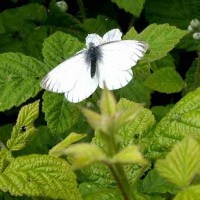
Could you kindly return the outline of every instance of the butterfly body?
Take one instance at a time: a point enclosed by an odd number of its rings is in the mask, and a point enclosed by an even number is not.
[[[109,90],[115,90],[121,88],[125,86],[130,82],[133,77],[133,73],[131,68],[136,65],[138,61],[143,57],[148,48],[148,44],[144,42],[135,40],[121,40],[122,34],[119,29],[114,29],[104,34],[103,38],[96,34],[89,34],[86,38],[86,48],[76,53],[75,55],[61,63],[46,75],[41,82],[41,87],[49,91],[59,93],[64,93],[67,100],[74,103],[80,102],[90,96],[98,87],[103,88],[106,86]]]
[[[86,58],[86,62],[89,66],[90,64],[91,70],[91,78],[93,78],[96,72],[98,62],[100,62],[102,57],[102,53],[100,48],[99,46],[95,46],[94,42],[89,44],[89,48],[90,49],[86,50],[85,56]]]

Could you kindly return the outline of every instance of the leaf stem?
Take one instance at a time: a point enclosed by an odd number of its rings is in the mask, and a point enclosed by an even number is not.
[[[77,0],[77,5],[78,3],[79,8],[82,18],[83,22],[87,17],[86,16],[86,14],[83,2],[82,0]]]
[[[114,165],[108,165],[112,173],[115,180],[116,180],[116,184],[117,183],[120,190],[121,191],[124,198],[124,200],[133,200],[135,199],[131,189],[129,186],[129,184],[124,170],[122,165],[120,164],[116,164]]]

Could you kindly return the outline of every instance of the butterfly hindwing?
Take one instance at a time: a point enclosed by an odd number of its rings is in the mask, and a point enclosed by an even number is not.
[[[82,69],[80,73],[81,74],[79,78],[73,88],[69,91],[65,93],[65,96],[68,101],[75,103],[79,102],[85,99],[91,95],[96,89],[98,86],[98,79],[97,72],[92,78],[90,71],[91,71],[91,67],[89,65],[85,65]]]

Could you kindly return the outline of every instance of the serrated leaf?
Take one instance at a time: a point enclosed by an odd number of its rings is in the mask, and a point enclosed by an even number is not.
[[[176,68],[173,57],[169,54],[165,55],[167,56],[160,58],[162,59],[156,60],[157,61],[151,63],[151,70],[155,71],[154,72],[162,68],[170,67],[175,69]]]
[[[0,173],[2,173],[11,161],[14,160],[14,159],[11,154],[11,153],[8,149],[4,148],[1,147],[0,156]]]
[[[146,156],[150,156],[152,158],[157,158],[163,154],[166,154],[171,148],[173,144],[178,142],[179,141],[185,136],[192,134],[194,134],[198,139],[200,136],[200,110],[199,112],[200,106],[200,89],[198,89],[193,92],[188,93],[188,94],[179,101],[157,125],[152,135],[149,146],[146,148],[147,152]]]
[[[33,26],[33,22],[43,22],[46,20],[47,16],[46,10],[44,6],[34,3],[30,4],[27,4],[27,5],[16,8],[8,9],[3,12],[0,14],[0,18],[3,24],[4,28],[7,32],[14,32],[19,31],[22,29],[26,26],[26,27],[30,25]]]
[[[106,187],[104,185],[92,183],[88,182],[90,183],[81,183],[79,186],[79,188],[81,192],[84,199],[85,200],[119,200],[123,200],[123,198],[119,190],[114,188]]]
[[[164,178],[157,173],[155,169],[154,169],[150,171],[142,182],[140,188],[143,194],[144,193],[150,194],[155,193],[166,193],[168,192],[173,194],[177,193],[178,189],[175,185],[169,182]]]
[[[72,145],[65,150],[64,149],[63,154],[73,155],[72,156],[74,161],[73,162],[72,167],[75,169],[79,169],[86,166],[98,161],[102,161],[107,159],[106,155],[103,152],[98,146],[93,144],[82,143],[80,144],[76,144]]]
[[[171,152],[167,154],[166,158],[162,160],[158,160],[156,164],[156,169],[159,173],[159,174],[167,179],[171,182],[183,188],[188,186],[191,182],[194,177],[197,173],[199,169],[200,165],[200,155],[199,157],[200,151],[200,147],[198,143],[194,139],[190,137],[186,137],[184,140],[179,143],[175,145]]]
[[[192,186],[191,186],[187,188],[186,188],[180,192],[175,196],[174,200],[200,200],[200,185],[194,185]]]
[[[156,71],[150,76],[146,79],[145,84],[145,85],[151,89],[159,92],[168,93],[173,93],[181,91],[184,87],[185,86],[184,82],[179,74],[174,69],[170,67],[165,67],[167,68],[162,68]]]
[[[166,117],[166,115],[170,110],[171,109],[172,109],[174,105],[173,104],[169,104],[166,106],[153,106],[151,109],[151,110],[157,121],[160,121],[165,115]]]
[[[135,79],[132,79],[130,83],[122,89],[119,91],[120,95],[121,98],[125,98],[131,101],[143,104],[144,105],[149,106],[150,104],[150,98],[151,100],[150,92],[151,92],[149,88],[148,88],[144,85],[144,81],[139,80]]]
[[[145,0],[136,0],[132,1],[120,0],[113,0],[111,1],[117,4],[119,8],[122,8],[126,11],[136,16],[137,17],[139,17],[141,12],[142,11]]]
[[[77,200],[82,199],[79,192],[77,188],[76,177],[71,168],[69,164],[65,161],[61,159],[45,155],[31,155],[19,157],[12,161],[8,167],[6,168],[4,172],[0,174],[0,187],[4,192],[8,192],[12,195],[17,196],[25,195],[35,197],[46,197],[54,199],[62,199]]]
[[[47,124],[53,134],[57,134],[55,135],[62,133],[67,130],[68,130],[78,121],[80,113],[79,109],[73,104],[67,101],[63,94],[58,94],[45,91],[45,92],[43,96],[43,111],[45,114],[45,119],[47,122]]]
[[[0,98],[0,111],[5,111],[3,110],[9,109],[14,106],[18,106],[24,102],[31,97],[34,97],[41,89],[39,85],[39,79],[46,73],[45,66],[44,64],[37,60],[31,57],[29,57],[19,53],[5,53],[0,55],[0,89],[1,93]]]
[[[123,149],[118,153],[112,157],[111,162],[114,163],[131,164],[145,164],[146,162],[139,150],[138,146],[133,145],[131,146],[126,147]]]
[[[140,143],[146,136],[153,126],[154,126],[155,122],[154,116],[152,115],[151,111],[145,108],[141,107],[138,114],[137,115],[134,119],[134,120],[122,126],[119,130],[117,135],[122,147],[127,147],[126,146]],[[118,109],[124,109],[133,110],[138,107],[138,104],[122,98],[119,102],[117,106]],[[141,143],[142,145],[144,144],[142,143]]]
[[[172,25],[185,29],[187,29],[188,26],[191,20],[195,18],[199,19],[200,17],[199,8],[200,10],[200,2],[197,0],[193,0],[192,2],[189,0],[179,0],[173,1],[169,0],[163,1],[156,0],[152,0],[150,1],[146,1],[145,5],[145,9],[147,18],[145,18],[151,22],[151,23],[155,23],[156,22],[160,24],[162,23],[166,23],[166,22]]]
[[[19,150],[25,147],[27,141],[31,139],[32,136],[36,133],[36,129],[34,126],[34,122],[37,117],[38,117],[39,111],[39,101],[37,101],[33,103],[25,106],[21,109],[18,116],[16,125],[14,126],[11,135],[11,137],[7,142],[8,149],[12,151]]]
[[[65,149],[70,145],[73,143],[74,143],[80,140],[85,137],[86,137],[86,134],[78,134],[73,132],[71,133],[62,141],[55,146],[50,150],[49,149],[49,154],[54,156],[58,156],[57,157],[61,155],[62,154],[64,149]]]
[[[143,41],[145,41],[149,46],[149,53],[145,54],[143,61],[151,62],[159,59],[167,55],[167,53],[171,50],[172,50],[182,37],[188,33],[187,31],[184,31],[177,28],[173,26],[169,26],[169,24],[165,24],[159,25],[155,24],[151,24],[144,30],[134,39],[137,39]]]
[[[83,48],[84,45],[76,38],[62,32],[56,32],[44,40],[42,53],[43,53],[44,58],[44,62],[45,62],[49,69],[49,70],[55,67],[66,59],[73,55]]]
[[[136,36],[137,38],[138,34],[134,27],[131,27],[131,28],[123,37],[124,40],[128,40],[135,39]]]
[[[104,34],[112,29],[116,28],[117,26],[118,28],[118,24],[115,21],[111,19],[106,16],[100,15],[98,15],[97,18],[89,18],[85,20],[84,21],[81,25],[81,27],[85,29],[87,32],[88,33],[95,33],[103,36],[103,34]]]

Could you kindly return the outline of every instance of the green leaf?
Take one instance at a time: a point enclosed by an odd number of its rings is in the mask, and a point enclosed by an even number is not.
[[[20,196],[25,195],[35,197],[46,197],[54,199],[62,199],[77,200],[81,199],[80,193],[77,188],[76,177],[71,168],[69,164],[64,160],[46,155],[31,155],[19,157],[12,161],[8,166],[3,173],[0,174],[0,187],[4,192],[8,192],[14,196]]]
[[[168,24],[156,25],[158,24],[152,24],[149,26],[143,31],[134,39],[136,39],[147,42],[149,45],[149,53],[145,54],[143,61],[150,62],[157,60],[167,55],[167,53],[175,47],[175,46],[184,35],[186,35],[187,31],[184,31],[177,28],[173,26],[169,26]]]
[[[62,32],[56,32],[44,40],[42,54],[43,52],[44,60],[44,61],[48,67],[49,70],[55,67],[66,59],[73,55],[77,52],[82,49],[84,45],[76,38],[75,38],[70,35],[66,34]]]
[[[69,134],[63,141],[59,143],[50,150],[49,151],[49,155],[57,156],[57,157],[61,155],[62,154],[64,149],[65,149],[73,143],[74,143],[80,140],[85,137],[86,137],[86,134],[78,134],[73,132]]]
[[[185,84],[181,77],[174,69],[170,67],[165,67],[167,68],[162,68],[153,73],[153,74],[146,79],[145,84],[145,85],[151,89],[159,92],[168,93],[172,93],[179,92],[184,88]]]
[[[0,152],[0,173],[2,173],[8,165],[14,158],[12,157],[11,153],[8,149],[0,147],[2,148]]]
[[[200,200],[200,185],[195,185],[188,187],[183,190],[176,195],[174,199],[175,200]]]
[[[19,31],[25,27],[30,26],[35,26],[34,23],[35,22],[36,23],[40,22],[40,23],[45,21],[47,17],[46,9],[44,6],[37,4],[36,4],[32,3],[34,4],[30,4],[16,8],[8,9],[1,13],[0,16],[0,21],[2,21],[4,29],[8,32],[14,32]]]
[[[135,39],[136,36],[137,38],[138,34],[134,27],[131,27],[130,29],[123,37],[124,40],[128,40]]]
[[[154,126],[155,122],[154,116],[152,115],[151,111],[145,108],[143,108],[140,104],[141,108],[137,115],[134,119],[134,120],[122,126],[119,130],[117,136],[119,140],[122,147],[126,147],[129,145],[131,145],[141,143],[141,145],[144,145],[144,143],[142,143],[143,138],[145,138],[152,128]],[[138,104],[122,98],[119,102],[117,106],[118,109],[122,109],[135,110],[135,108],[137,109],[139,104]]]
[[[192,64],[188,71],[187,70],[185,82],[187,83],[186,93],[187,92],[191,91],[199,87],[200,86],[200,82],[199,79],[200,81],[199,73],[195,73],[198,71],[197,68],[197,61],[195,60]]]
[[[112,93],[106,88],[105,88],[102,93],[101,99],[100,102],[100,108],[102,115],[106,115],[111,116],[115,114],[116,112],[116,102],[114,97]]]
[[[105,117],[106,118],[104,121],[100,114],[97,113],[93,111],[86,108],[81,108],[81,110],[83,114],[86,118],[88,122],[92,127],[94,129],[98,131],[104,130],[103,131],[105,132],[107,130],[106,121],[107,118]]]
[[[156,168],[160,175],[164,177],[170,181],[171,182],[183,188],[188,186],[190,184],[197,173],[199,169],[200,165],[200,147],[198,143],[194,139],[190,137],[186,137],[184,140],[179,143],[175,145],[171,152],[168,154],[164,160],[158,160],[156,164]]]
[[[19,53],[5,53],[0,55],[0,89],[1,93],[0,100],[0,111],[5,111],[3,110],[9,109],[14,106],[18,106],[24,102],[28,99],[35,96],[41,89],[39,85],[40,80],[39,82],[40,77],[44,75],[46,73],[45,66],[44,64],[37,60],[31,57],[26,56]]]
[[[12,151],[19,150],[25,147],[27,141],[31,139],[31,137],[33,137],[36,132],[36,128],[34,126],[34,122],[38,116],[39,112],[39,101],[37,101],[33,103],[25,106],[21,109],[18,116],[16,125],[14,126],[11,135],[11,137],[7,142],[8,149]]]
[[[112,160],[112,163],[116,163],[131,164],[146,164],[146,163],[145,159],[143,159],[142,155],[139,150],[139,147],[134,145],[130,146],[129,146],[125,148],[115,155],[114,156],[111,160]]]
[[[167,56],[160,58],[162,59],[156,60],[157,61],[151,63],[151,68],[154,72],[162,68],[170,67],[174,69],[176,68],[173,57],[169,54],[165,55]]]
[[[169,192],[169,193],[173,194],[177,193],[178,188],[173,184],[169,182],[157,173],[155,169],[154,169],[152,170],[151,170],[142,182],[143,183],[139,186],[140,188],[142,193],[152,194],[153,193],[165,193]]]
[[[44,40],[47,36],[48,32],[48,30],[46,26],[40,26],[31,31],[31,33],[27,34],[23,41],[22,46],[23,50],[25,54],[36,58],[42,61],[43,60],[42,51],[43,44]]]
[[[103,152],[97,145],[93,144],[82,143],[80,144],[76,144],[72,145],[65,150],[64,149],[63,154],[65,154],[72,155],[73,159],[73,162],[72,167],[75,169],[79,169],[86,166],[98,161],[103,161],[107,159],[106,155]]]
[[[170,110],[171,109],[172,109],[174,105],[173,104],[169,104],[166,106],[153,106],[151,109],[151,110],[157,121],[160,121],[165,115],[166,117],[166,115]]]
[[[150,104],[150,97],[151,99],[150,93],[150,89],[149,89],[144,85],[144,81],[136,79],[132,79],[130,83],[119,91],[120,95],[121,98],[125,98],[131,101],[143,104],[144,105],[149,106]],[[138,76],[136,75],[135,75],[136,77]]]
[[[104,186],[104,185],[92,183],[87,183],[87,182],[85,183],[81,183],[79,186],[79,188],[81,192],[84,199],[85,200],[119,200],[123,200],[122,196],[119,190],[113,188],[107,187]]]
[[[151,23],[155,23],[155,22],[160,24],[164,23],[168,23],[175,26],[185,29],[187,29],[188,26],[191,20],[195,18],[199,19],[200,17],[199,8],[200,10],[200,2],[197,0],[193,0],[192,2],[189,0],[178,0],[174,1],[168,0],[164,1],[156,0],[152,0],[150,1],[146,1],[145,6],[146,15],[146,19],[150,21]]]
[[[179,101],[157,125],[154,130],[154,131],[151,135],[150,143],[146,150],[147,150],[147,152],[146,156],[148,156],[155,159],[164,154],[170,150],[173,144],[181,140],[185,136],[192,134],[193,134],[198,138],[200,138],[200,89],[198,89],[193,92],[188,93],[188,94]]]
[[[118,24],[115,21],[111,19],[106,16],[98,15],[97,18],[89,18],[85,20],[84,21],[81,25],[81,27],[85,29],[87,32],[88,33],[95,33],[100,35],[103,36],[103,34],[104,34],[112,29],[116,28],[117,26],[118,28]]]
[[[67,101],[64,95],[62,94],[57,94],[45,91],[44,95],[43,96],[43,111],[45,114],[45,119],[47,122],[47,124],[50,129],[52,133],[56,135],[64,132],[64,131],[68,130],[78,121],[80,114],[80,112],[78,108],[73,104]]]
[[[119,8],[122,8],[126,11],[136,16],[137,17],[139,17],[141,12],[142,11],[145,0],[136,0],[132,1],[120,0],[112,0],[112,2],[116,3]]]

